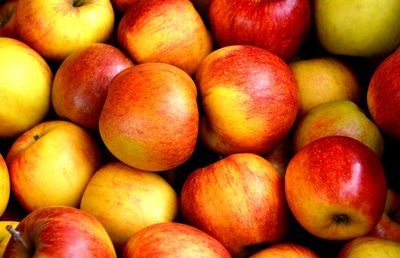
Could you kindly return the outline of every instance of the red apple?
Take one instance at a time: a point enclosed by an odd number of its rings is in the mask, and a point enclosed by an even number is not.
[[[188,223],[204,231],[222,243],[232,255],[237,254],[247,246],[267,242],[273,242],[281,240],[287,232],[289,220],[289,215],[284,194],[283,178],[268,161],[255,154],[247,153],[234,154],[191,173],[184,183],[181,193],[181,209],[184,220]]]
[[[197,103],[197,91],[196,86],[190,76],[180,69],[169,64],[157,63],[148,63],[134,66],[118,74],[111,82],[108,88],[108,93],[99,120],[99,129],[102,140],[113,155],[123,162],[136,168],[149,171],[162,171],[174,168],[185,162],[193,153],[197,140],[199,113]]]
[[[42,208],[32,212],[23,219],[16,228],[9,227],[9,231],[13,234],[13,238],[8,242],[3,258],[32,257],[52,257],[63,258],[84,257],[88,258],[93,257],[102,257],[106,258],[117,257],[110,238],[101,223],[91,215],[77,208],[60,206],[51,206],[53,207]]]
[[[386,180],[384,170],[379,158],[371,149],[357,140],[343,136],[328,136],[314,141],[307,145],[293,156],[288,165],[285,176],[285,192],[289,207],[297,221],[310,233],[322,239],[335,240],[346,240],[367,234],[378,222],[383,214],[386,195]]]
[[[400,80],[398,79],[400,75],[400,51],[396,51],[381,62],[373,74],[368,86],[367,99],[368,109],[375,123],[387,134],[395,138],[400,140],[400,94],[397,93],[400,91]]]
[[[288,65],[279,57],[264,49],[252,46],[228,46],[214,51],[204,59],[196,74],[196,83],[200,91],[202,103],[205,113],[200,126],[200,135],[204,143],[213,151],[227,155],[232,153],[249,152],[259,154],[264,154],[270,151],[280,143],[287,135],[297,116],[299,102],[296,81],[293,73]]]
[[[282,242],[273,245],[262,250],[250,256],[250,258],[271,258],[275,257],[294,258],[319,258],[319,257],[314,251],[307,247],[296,243]]]
[[[337,258],[354,258],[358,257],[362,258],[366,257],[383,258],[395,258],[400,257],[400,243],[395,241],[390,240],[381,238],[364,236],[365,237],[359,237],[352,240],[345,244],[340,251]]]
[[[230,45],[252,45],[264,48],[276,54],[286,60],[290,59],[298,50],[302,44],[310,27],[311,11],[309,0],[268,0],[264,1],[244,0],[210,0],[209,7],[209,16],[212,32],[219,46],[222,47]]]
[[[18,2],[18,0],[9,0],[7,1],[6,1],[0,5],[0,37],[7,37],[16,38],[17,36],[15,22],[15,12]]]
[[[211,257],[218,258],[227,258],[231,257],[229,253],[221,243],[207,234],[191,226],[184,224],[172,222],[165,222],[152,225],[143,229],[133,236],[125,245],[122,257],[125,258],[155,258],[160,257],[171,258],[180,257],[207,258]]]
[[[115,47],[104,43],[95,43],[87,48],[76,51],[67,57],[57,69],[52,86],[52,102],[55,112],[62,118],[66,118],[86,128],[98,131],[98,121],[107,93],[107,88],[112,78],[121,71],[133,65],[132,61],[121,51]]]

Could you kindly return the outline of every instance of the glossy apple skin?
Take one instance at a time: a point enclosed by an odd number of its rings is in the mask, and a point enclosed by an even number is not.
[[[278,243],[273,245],[250,256],[250,258],[272,258],[276,257],[276,258],[280,257],[293,258],[319,258],[319,257],[314,251],[309,248],[296,243],[282,242],[283,243]]]
[[[374,121],[382,130],[382,131],[396,139],[400,139],[400,107],[398,104],[400,100],[400,96],[398,93],[400,89],[400,80],[398,80],[400,73],[400,51],[396,51],[385,59],[383,61],[377,68],[373,74],[368,86],[367,99],[368,109]]]
[[[45,60],[35,51],[30,47],[22,42],[11,38],[0,37],[0,99],[2,99],[3,106],[0,110],[0,138],[4,138],[15,137],[40,122],[47,114],[50,108],[51,102],[51,84],[53,77],[51,69]]]
[[[287,64],[280,58],[264,49],[252,46],[228,46],[214,51],[204,59],[196,74],[196,85],[198,86],[205,115],[202,119],[200,127],[200,137],[207,147],[216,152],[226,155],[234,153],[247,152],[259,154],[264,154],[270,151],[283,140],[291,128],[297,115],[299,102],[296,81],[293,73]]]
[[[268,50],[276,54],[285,60],[290,59],[298,50],[302,44],[309,30],[311,15],[310,4],[308,0],[277,0],[272,1],[234,0],[210,0],[209,7],[209,18],[212,31],[216,41],[220,47],[231,45],[254,45]]]
[[[5,37],[16,38],[17,36],[15,22],[15,13],[16,7],[18,3],[18,0],[8,0],[0,5],[0,37]]]
[[[214,237],[223,244],[232,255],[237,254],[249,245],[267,242],[273,242],[281,240],[286,234],[289,222],[288,211],[284,194],[283,178],[268,161],[257,155],[249,153],[231,154],[223,159],[192,172],[184,183],[181,193],[181,209],[184,220]]]
[[[136,168],[149,171],[162,171],[174,168],[185,162],[193,153],[197,139],[199,115],[197,103],[197,90],[194,82],[189,75],[180,69],[169,64],[157,63],[148,63],[134,66],[118,74],[111,82],[108,89],[108,94],[99,119],[99,131],[103,141],[112,154],[120,160]]]
[[[78,206],[85,187],[90,178],[100,165],[100,154],[98,145],[92,135],[82,128],[74,123],[60,120],[53,120],[40,123],[19,136],[12,145],[7,153],[6,160],[9,170],[12,191],[15,197],[22,207],[28,211],[32,211],[39,208],[53,205]]]
[[[379,258],[400,257],[400,243],[395,241],[374,237],[363,236],[365,237],[360,237],[353,240],[344,245],[338,254],[337,258],[361,258],[370,257]]]
[[[142,171],[136,169],[128,166],[121,162],[112,162],[99,169],[92,177],[88,183],[81,199],[80,208],[95,216],[102,224],[105,228],[110,236],[116,248],[119,249],[136,233],[145,227],[156,223],[173,221],[178,213],[178,207],[179,203],[177,195],[175,191],[159,174],[150,172]]]
[[[6,209],[10,198],[10,180],[8,168],[6,163],[2,155],[0,153],[0,217],[2,216]]]
[[[119,49],[108,44],[100,43],[95,43],[87,48],[76,51],[67,57],[61,64],[57,70],[52,85],[52,103],[55,111],[59,117],[68,119],[77,124],[94,131],[98,131],[98,121],[107,93],[108,86],[110,82],[118,73],[127,68],[133,66],[133,62]]]
[[[83,257],[110,258],[117,257],[110,238],[104,228],[98,220],[88,213],[73,207],[57,206],[50,207],[42,208],[32,212],[23,219],[16,228],[20,232],[21,236],[33,252],[33,254],[29,254],[29,252],[13,239],[10,240],[6,248],[4,258],[29,257],[53,257],[64,258]]]
[[[114,27],[114,12],[110,0],[83,0],[80,6],[75,7],[73,3],[79,1],[37,0],[19,0],[15,16],[16,25],[18,37],[38,52],[47,60],[59,62],[63,60],[70,54],[75,51],[89,46],[90,44],[98,42],[105,42],[109,38]]]
[[[328,136],[312,142],[295,154],[290,161],[285,174],[285,193],[289,207],[297,221],[308,231],[319,238],[331,240],[345,240],[365,235],[377,224],[383,213],[386,195],[386,180],[383,167],[377,155],[368,147],[355,139],[343,136]],[[346,220],[340,220],[344,216]]]
[[[224,246],[214,238],[194,227],[184,224],[173,222],[166,222],[152,225],[145,228],[133,236],[125,245],[122,257],[125,258],[154,258],[158,257],[175,258],[173,257],[204,258],[212,257],[219,258],[230,258],[231,256]]]
[[[122,47],[133,59],[137,63],[159,62],[171,64],[185,71],[190,75],[194,75],[197,68],[203,59],[212,51],[213,45],[213,40],[211,34],[207,29],[199,14],[189,0],[150,0],[137,2],[134,7],[129,9],[122,18],[118,26],[118,41]]]

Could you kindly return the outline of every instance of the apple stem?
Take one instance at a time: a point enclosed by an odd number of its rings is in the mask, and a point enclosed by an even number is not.
[[[21,236],[21,234],[18,230],[14,229],[12,225],[7,225],[6,228],[7,230],[11,235],[14,240],[24,248],[27,250],[30,250],[29,246],[27,244]]]

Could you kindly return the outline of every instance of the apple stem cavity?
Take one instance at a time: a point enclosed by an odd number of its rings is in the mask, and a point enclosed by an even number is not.
[[[334,215],[333,218],[333,222],[334,220],[335,224],[349,224],[350,220],[348,216],[349,215],[343,214],[337,214],[339,215]]]
[[[12,225],[7,225],[6,227],[7,231],[11,234],[12,238],[22,247],[27,250],[30,251],[30,249],[26,242],[24,240],[21,236],[21,234],[18,230],[14,229]]]
[[[82,6],[82,5],[84,1],[85,0],[74,0],[73,3],[74,8],[75,7],[79,7]]]

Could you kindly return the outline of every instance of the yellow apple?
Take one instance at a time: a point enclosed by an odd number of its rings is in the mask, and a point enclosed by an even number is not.
[[[6,164],[2,155],[0,153],[0,216],[2,216],[6,209],[10,198],[10,182],[8,169]]]
[[[9,225],[13,226],[15,228],[20,223],[17,221],[0,221],[0,257],[3,257],[3,255],[9,240],[11,238],[11,234],[6,230],[6,227]]]
[[[337,257],[340,258],[365,258],[369,257],[374,258],[395,258],[400,257],[400,243],[398,242],[381,238],[364,236],[364,237],[355,238],[355,239],[345,244]]]

